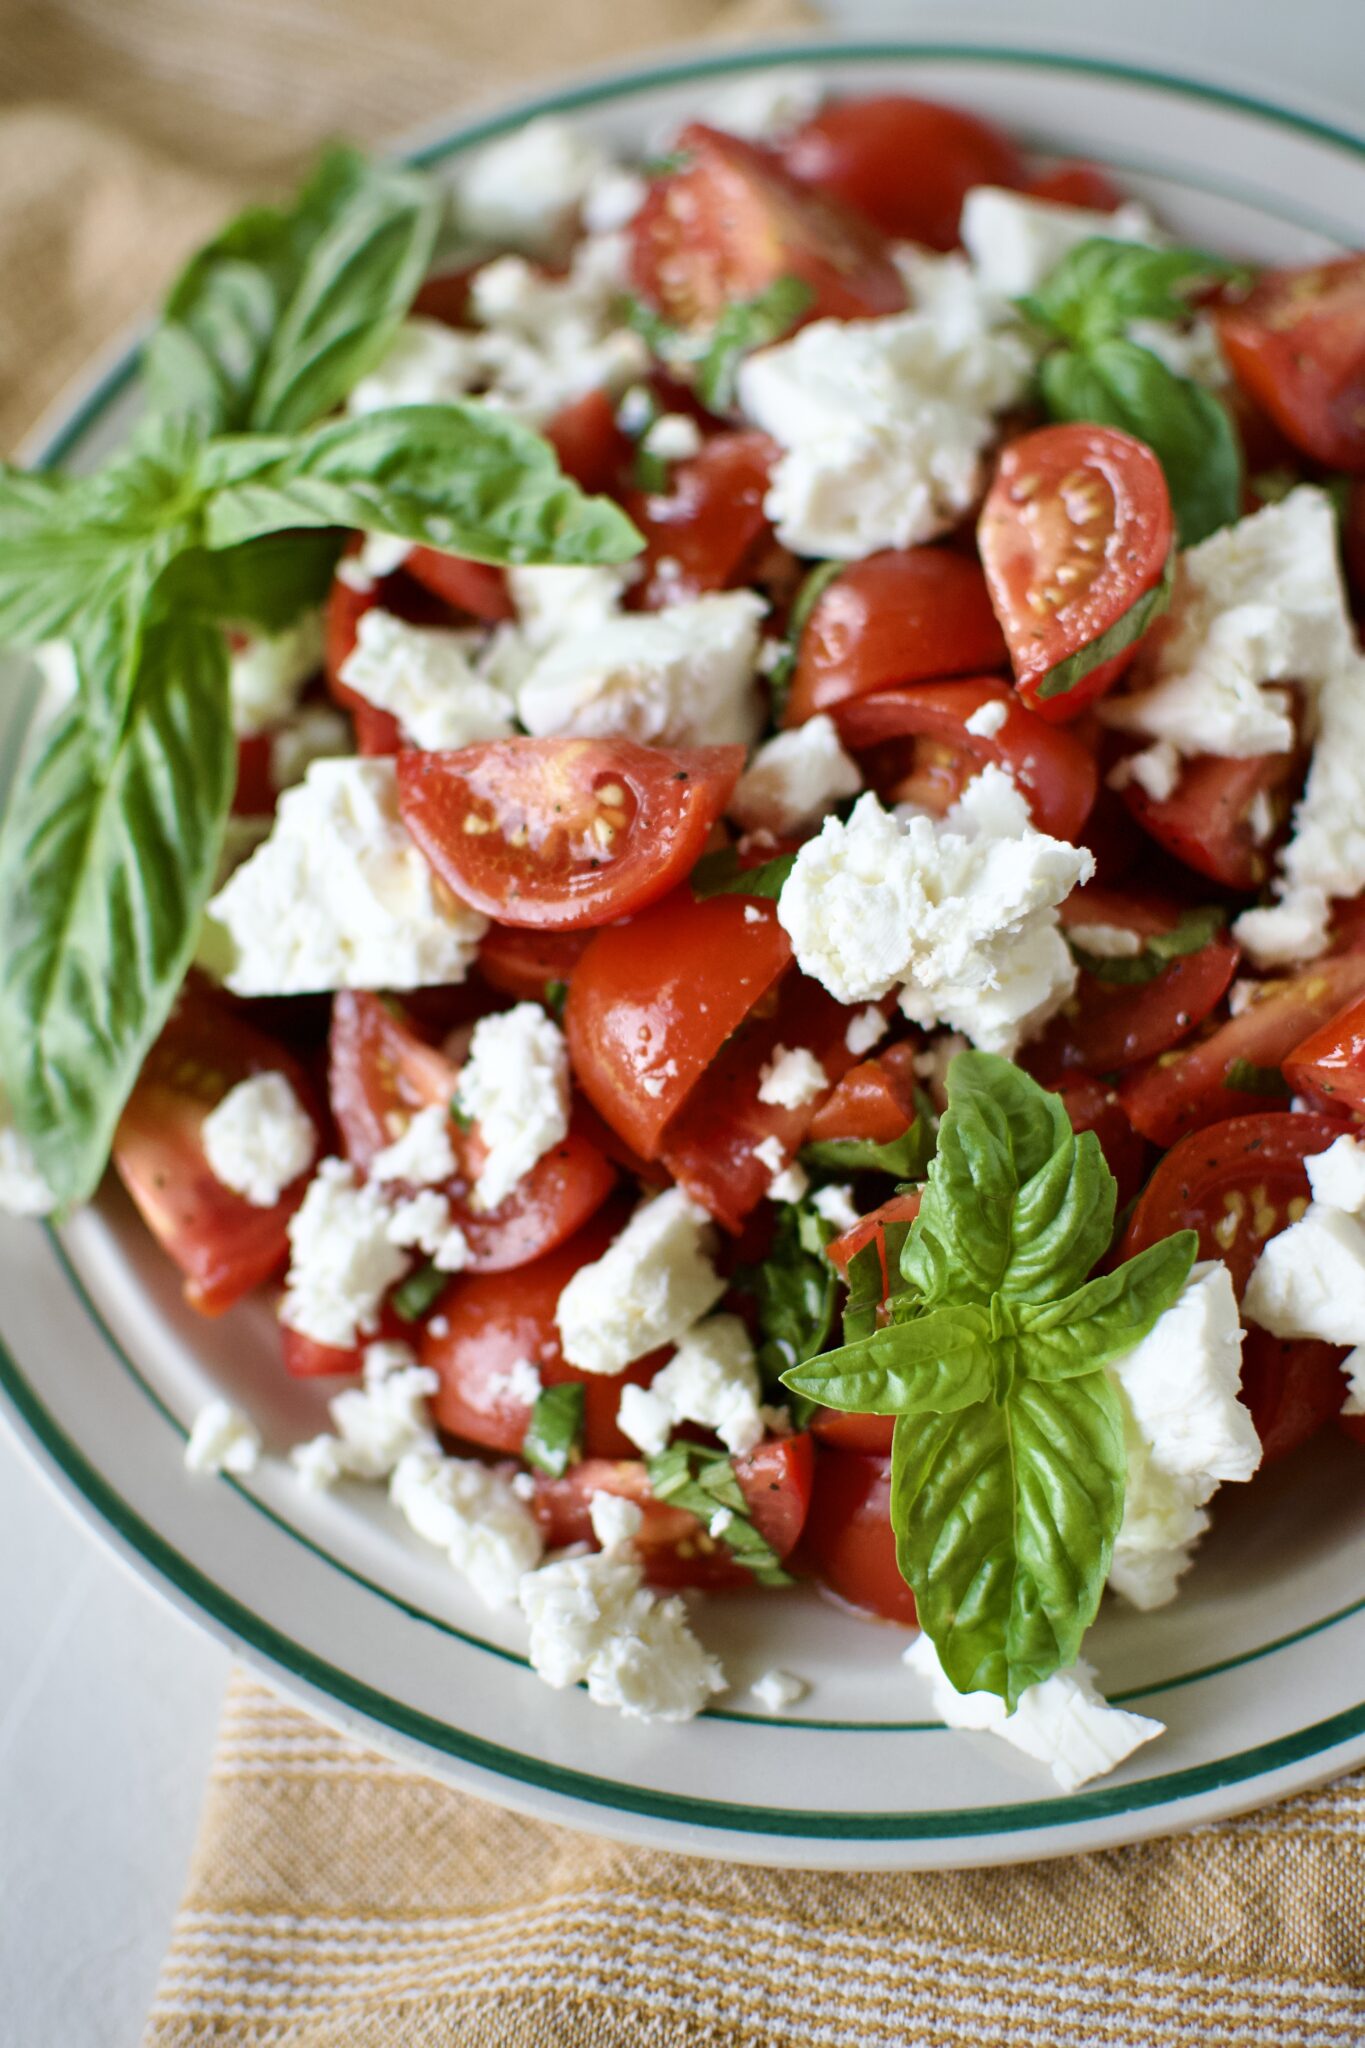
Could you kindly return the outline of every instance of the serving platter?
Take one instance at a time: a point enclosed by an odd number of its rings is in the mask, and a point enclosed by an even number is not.
[[[1365,1759],[1365,1498],[1357,1447],[1329,1437],[1247,1488],[1224,1489],[1213,1530],[1179,1601],[1153,1616],[1106,1608],[1086,1646],[1109,1697],[1166,1721],[1169,1732],[1100,1784],[1062,1798],[1043,1769],[988,1738],[944,1731],[900,1657],[904,1635],[842,1613],[807,1591],[709,1597],[697,1625],[733,1682],[714,1710],[683,1728],[622,1723],[577,1692],[553,1694],[527,1668],[520,1620],[487,1613],[435,1553],[415,1543],[377,1489],[305,1493],[282,1454],[323,1424],[326,1389],[285,1379],[268,1310],[252,1303],[211,1324],[184,1308],[175,1276],[113,1186],[65,1228],[0,1223],[0,1411],[75,1511],[146,1582],[230,1645],[273,1684],[365,1742],[465,1789],[550,1820],[686,1853],[806,1867],[921,1868],[1033,1858],[1115,1845],[1268,1801]],[[1106,161],[1181,239],[1265,260],[1307,260],[1351,244],[1365,215],[1365,136],[1205,83],[1069,54],[942,45],[806,43],[682,58],[591,79],[429,135],[410,155],[436,172],[533,113],[559,111],[609,141],[638,152],[730,79],[789,60],[817,70],[833,92],[908,89],[956,101],[1002,122],[1032,151]],[[120,439],[137,407],[134,354],[122,354],[44,437],[38,459],[82,468]],[[260,1421],[271,1455],[249,1479],[195,1480],[181,1462],[193,1414],[213,1391],[227,1391]],[[757,1710],[745,1687],[773,1665],[797,1671],[811,1684],[806,1700],[776,1717]],[[30,691],[0,688],[0,801],[19,752]]]

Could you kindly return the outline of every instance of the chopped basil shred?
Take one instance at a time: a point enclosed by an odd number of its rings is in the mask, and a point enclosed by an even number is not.
[[[559,1477],[581,1458],[584,1425],[585,1389],[580,1382],[565,1382],[543,1389],[534,1403],[521,1451],[523,1460],[551,1477]]]
[[[799,659],[801,638],[820,597],[833,581],[849,565],[839,560],[828,560],[817,564],[807,572],[798,588],[792,607],[781,653],[768,679],[773,723],[780,721]]]
[[[735,848],[721,848],[701,859],[692,871],[691,882],[694,897],[701,901],[722,894],[736,894],[777,901],[795,863],[796,853],[792,852],[755,866],[744,867]]]
[[[1072,943],[1072,952],[1078,964],[1095,979],[1115,985],[1138,986],[1154,980],[1177,959],[1196,953],[1215,939],[1225,926],[1227,913],[1219,906],[1207,906],[1184,911],[1170,932],[1155,934],[1145,939],[1140,953],[1129,957],[1108,958],[1095,955]]]
[[[661,361],[681,375],[690,376],[703,403],[713,412],[724,413],[732,408],[739,365],[746,354],[784,338],[812,303],[814,293],[802,279],[783,275],[754,298],[729,303],[709,330],[697,331],[679,327],[638,297],[627,298],[622,309],[626,320]]]
[[[435,1304],[451,1278],[450,1274],[437,1268],[434,1261],[426,1261],[394,1289],[390,1298],[395,1313],[406,1322],[419,1322]]]
[[[1045,700],[1068,694],[1086,675],[1136,643],[1160,615],[1168,609],[1174,581],[1176,550],[1172,548],[1158,580],[1100,635],[1048,671],[1037,686],[1037,695]]]
[[[1288,1098],[1293,1092],[1279,1067],[1260,1065],[1243,1058],[1237,1058],[1228,1063],[1221,1084],[1228,1089],[1273,1098]]]
[[[562,1020],[570,986],[566,980],[552,979],[545,983],[543,994],[544,1007],[556,1021]]]
[[[756,1352],[759,1369],[769,1391],[780,1394],[781,1373],[818,1355],[828,1343],[834,1322],[839,1278],[824,1249],[837,1232],[808,1202],[782,1205],[769,1252],[761,1263],[738,1268],[732,1277],[733,1289],[751,1298],[756,1320]],[[781,1396],[788,1400],[796,1427],[803,1427],[815,1405],[801,1396]]]
[[[762,1585],[779,1586],[792,1583],[780,1560],[750,1519],[749,1506],[725,1452],[690,1443],[676,1442],[647,1462],[651,1494],[656,1500],[685,1509],[695,1515],[707,1529],[721,1509],[730,1517],[717,1538],[733,1553],[735,1560]]]

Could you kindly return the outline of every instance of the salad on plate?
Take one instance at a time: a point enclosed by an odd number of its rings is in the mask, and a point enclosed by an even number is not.
[[[1147,1609],[1176,1598],[1217,1493],[1334,1427],[1365,1440],[1365,670],[1352,609],[1365,605],[1365,257],[1276,272],[1180,244],[1091,164],[1033,162],[972,114],[895,94],[827,103],[815,76],[791,67],[728,88],[636,162],[550,115],[486,144],[444,181],[333,148],[291,203],[250,208],[186,266],[145,349],[145,409],[127,445],[91,475],[0,470],[0,641],[36,655],[43,688],[0,832],[0,1205],[60,1219],[114,1172],[206,1316],[269,1289],[284,1372],[324,1383],[328,1427],[281,1451],[305,1487],[376,1484],[489,1606],[521,1610],[533,1669],[631,1717],[684,1721],[726,1688],[694,1591],[806,1584],[907,1634],[905,1659],[948,1724],[998,1733],[1072,1789],[1163,1731],[1103,1700],[1083,1644],[1104,1595]],[[226,1384],[189,1431],[190,1467],[247,1476],[266,1451]],[[801,1674],[772,1669],[751,1692],[773,1714],[802,1699]]]

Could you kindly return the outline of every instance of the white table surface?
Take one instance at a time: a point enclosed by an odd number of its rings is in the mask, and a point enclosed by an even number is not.
[[[65,1513],[7,1438],[0,1432],[0,2048],[130,2048],[137,2042],[184,1877],[228,1664],[228,1656],[124,1573]],[[1228,0],[1030,0],[1026,26],[1015,8],[958,0],[828,0],[828,13],[842,26],[906,35],[922,30],[1062,47],[1100,43],[1148,62],[1220,72],[1279,96],[1365,97],[1365,11],[1358,0],[1302,0],[1293,8]],[[1141,39],[1123,30],[1137,19]]]

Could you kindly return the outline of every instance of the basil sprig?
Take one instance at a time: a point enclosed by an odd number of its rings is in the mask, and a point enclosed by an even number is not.
[[[1114,985],[1139,986],[1158,978],[1175,960],[1196,953],[1215,939],[1226,923],[1226,913],[1220,906],[1204,906],[1183,911],[1172,930],[1151,935],[1144,940],[1141,951],[1135,955],[1110,958],[1098,956],[1071,941],[1071,950],[1078,965],[1094,979]]]
[[[1161,463],[1170,492],[1181,546],[1190,546],[1239,516],[1243,460],[1230,413],[1214,394],[1170,369],[1152,350],[1128,338],[1127,327],[1134,319],[1181,320],[1189,314],[1188,288],[1198,283],[1235,274],[1234,268],[1194,250],[1153,248],[1095,237],[1071,250],[1034,295],[1020,302],[1028,317],[1052,338],[1054,345],[1042,360],[1038,385],[1053,419],[1094,422],[1120,428],[1148,444]]]
[[[1116,1188],[1094,1133],[1075,1134],[1062,1102],[1004,1059],[964,1052],[948,1068],[948,1101],[923,1201],[900,1254],[902,1289],[892,1296],[886,1325],[784,1375],[784,1384],[835,1408],[894,1415],[891,1511],[901,1571],[915,1591],[920,1619],[958,1691],[993,1691],[1013,1710],[1024,1690],[1074,1662],[1103,1590],[1123,1509],[1126,1469],[1121,1405],[1104,1367],[1145,1337],[1187,1280],[1198,1241],[1191,1231],[1163,1240],[1111,1272],[1088,1278],[1112,1240]]]
[[[749,1507],[730,1460],[722,1450],[678,1441],[649,1460],[647,1467],[651,1493],[656,1500],[688,1510],[707,1527],[722,1508],[730,1516],[719,1538],[758,1583],[772,1587],[792,1583],[777,1555],[750,1518]]]

